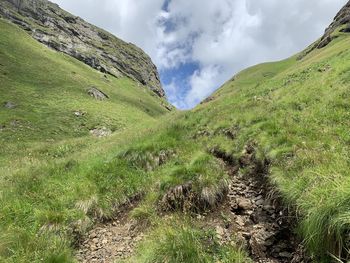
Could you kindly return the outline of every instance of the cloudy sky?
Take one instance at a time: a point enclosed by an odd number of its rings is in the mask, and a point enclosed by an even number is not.
[[[180,108],[187,109],[194,106],[206,97],[237,72],[247,67],[261,62],[281,59],[291,55],[303,49],[323,34],[325,27],[329,25],[335,15],[348,0],[168,0],[52,0],[66,10],[85,19],[90,22],[107,30],[126,41],[134,43],[145,50],[150,55],[160,72],[163,86],[171,103]]]

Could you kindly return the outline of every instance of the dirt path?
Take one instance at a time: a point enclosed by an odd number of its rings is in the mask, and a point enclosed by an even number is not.
[[[267,177],[268,169],[267,164],[259,163],[255,158],[255,150],[251,147],[247,147],[243,156],[239,161],[235,161],[228,155],[222,152],[215,150],[212,152],[215,156],[224,161],[231,176],[231,181],[229,187],[228,199],[222,207],[220,217],[214,214],[209,221],[209,224],[215,227],[218,235],[222,243],[227,243],[231,242],[238,243],[244,247],[250,254],[255,263],[297,263],[310,262],[304,255],[303,249],[298,240],[293,232],[294,226],[294,217],[289,216],[287,210],[282,208],[276,198],[269,197],[270,189],[267,183]],[[232,240],[235,236],[237,240]],[[244,174],[242,171],[244,167]]]
[[[306,263],[311,262],[305,256],[301,245],[293,232],[294,226],[294,217],[288,215],[288,211],[281,206],[277,198],[270,195],[272,189],[269,185],[267,177],[268,171],[268,165],[255,160],[255,149],[248,146],[240,159],[235,161],[230,155],[215,149],[210,152],[224,163],[230,176],[229,191],[225,202],[219,205],[216,210],[205,215],[199,215],[198,218],[203,228],[214,228],[221,243],[239,245],[246,249],[255,263]],[[136,202],[128,205],[119,215],[118,220],[99,225],[90,231],[78,251],[76,256],[79,262],[88,263],[92,262],[99,263],[112,263],[130,257],[133,253],[135,247],[144,236],[142,227],[128,217],[129,212],[138,204]]]
[[[127,258],[132,255],[135,247],[144,237],[143,231],[143,227],[137,224],[134,220],[130,219],[128,215],[132,208],[136,206],[136,204],[129,204],[126,210],[121,212],[118,218],[110,222],[103,224],[102,223],[98,225],[88,233],[85,240],[83,241],[76,254],[77,262],[88,263],[113,263],[119,260]]]

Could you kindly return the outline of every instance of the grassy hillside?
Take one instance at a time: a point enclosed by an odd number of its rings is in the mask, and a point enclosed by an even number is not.
[[[349,167],[350,128],[349,73],[350,65],[349,34],[337,32],[333,33],[337,36],[326,48],[316,49],[306,55],[306,51],[282,61],[258,65],[241,72],[212,95],[212,100],[199,106],[190,112],[184,113],[179,122],[188,130],[187,136],[180,139],[202,145],[203,152],[207,149],[218,148],[227,153],[235,159],[239,159],[247,144],[254,144],[258,152],[257,155],[260,160],[268,159],[270,163],[270,172],[269,179],[290,210],[296,213],[298,222],[296,231],[306,247],[314,262],[348,262],[350,245],[349,239],[350,221],[350,194]],[[224,136],[221,131],[232,131],[233,136]],[[241,259],[243,263],[247,259]]]
[[[237,156],[248,141],[255,141],[262,155],[272,161],[270,177],[288,205],[298,212],[300,222],[298,230],[310,252],[320,257],[317,262],[328,262],[331,254],[349,260],[349,241],[348,237],[350,220],[349,213],[350,182],[349,177],[349,148],[350,144],[349,85],[350,52],[348,47],[349,35],[338,32],[336,39],[323,49],[316,49],[299,61],[296,56],[280,62],[262,64],[243,71],[212,96],[214,100],[194,110],[193,115],[205,129],[214,130],[221,126],[236,126],[239,131],[233,144],[217,142],[223,148]]]
[[[2,125],[6,126],[1,135],[8,141],[19,140],[30,141],[80,137],[88,134],[89,129],[99,126],[105,126],[115,131],[119,131],[135,123],[152,120],[164,114],[166,110],[161,107],[159,99],[155,98],[147,91],[132,81],[126,78],[117,79],[92,70],[87,66],[70,57],[49,49],[33,40],[19,29],[1,20],[0,54],[1,66],[0,70],[2,102],[10,101],[19,105],[14,109],[5,110],[2,106],[1,115]],[[90,97],[87,92],[90,87],[96,87],[109,95],[110,99],[103,101],[97,101]],[[20,128],[14,133],[5,128],[11,126],[10,122],[15,119],[23,123]],[[75,110],[85,112],[84,118],[78,119],[74,114]]]
[[[109,147],[108,139],[92,137],[90,129],[105,127],[113,132],[112,136],[119,138],[120,134],[137,134],[141,130],[153,126],[157,120],[168,112],[162,105],[162,101],[150,91],[127,78],[116,78],[105,75],[68,56],[54,51],[35,41],[22,30],[0,19],[0,90],[1,94],[0,109],[0,199],[1,203],[0,214],[0,261],[26,262],[30,261],[35,262],[41,257],[33,246],[49,252],[47,247],[43,248],[36,235],[42,220],[46,222],[67,221],[73,220],[78,215],[69,212],[73,202],[89,193],[93,194],[98,191],[93,184],[94,179],[67,175],[71,169],[75,170],[76,165],[89,156],[89,161],[75,171],[84,175],[98,155]],[[95,87],[107,94],[109,99],[99,101],[89,95],[87,90],[91,87]],[[11,253],[8,247],[9,243],[16,247]],[[9,102],[16,106],[8,108],[4,105]],[[46,237],[42,237],[42,242],[47,244]],[[84,114],[76,117],[76,112]],[[133,192],[132,188],[127,190]]]
[[[35,88],[47,86],[42,93],[58,85],[73,94],[64,98],[57,92],[43,94],[57,96],[57,101],[67,100],[64,108],[52,102],[33,97],[26,103],[28,93],[14,96],[9,88],[4,95],[19,105],[32,105],[35,98],[40,106],[41,121],[35,122],[37,116],[27,110],[16,113],[20,108],[0,112],[9,121],[15,113],[18,119],[28,120],[39,127],[39,134],[31,130],[9,130],[1,134],[8,148],[2,155],[5,171],[1,177],[0,208],[0,261],[9,262],[74,262],[73,254],[75,242],[97,222],[118,216],[117,207],[128,199],[141,194],[141,200],[131,212],[130,217],[145,227],[147,235],[133,256],[126,262],[250,262],[248,255],[238,242],[221,243],[214,226],[207,223],[213,218],[229,222],[229,215],[221,206],[229,180],[229,172],[220,159],[212,155],[212,148],[226,154],[225,158],[237,163],[244,153],[247,145],[255,145],[257,163],[269,163],[268,179],[275,185],[275,193],[281,196],[285,205],[296,214],[297,232],[315,262],[331,262],[335,257],[347,262],[349,258],[350,189],[349,172],[350,121],[349,108],[350,52],[348,48],[349,36],[345,33],[336,32],[338,37],[323,49],[316,49],[304,56],[297,55],[283,61],[258,65],[241,72],[214,94],[211,101],[203,104],[191,111],[170,114],[153,121],[164,112],[154,99],[145,93],[142,104],[132,101],[141,91],[128,80],[120,79],[105,83],[103,76],[62,55],[52,52],[28,39],[17,43],[20,50],[27,44],[25,55],[32,50],[36,55],[27,65],[19,62],[23,54],[16,50],[15,39],[10,46],[1,47],[1,64],[8,62],[7,75],[2,76],[1,82],[9,86],[18,81],[27,91],[32,84]],[[115,118],[127,128],[102,141],[80,136],[89,134],[85,129],[78,136],[74,130],[75,125],[79,126],[69,114],[78,107],[88,111],[86,127],[99,124],[108,125]],[[86,96],[83,90],[92,83],[105,91],[112,97],[109,102],[97,102]],[[22,38],[27,36],[3,22],[1,29]],[[56,114],[63,118],[48,118],[43,109]],[[112,88],[123,83],[129,85],[127,91]],[[16,136],[29,139],[25,143],[17,142]],[[9,34],[1,34],[3,46]],[[243,167],[238,173],[248,173],[248,169]],[[34,76],[42,81],[31,84]],[[71,71],[80,72],[78,79]],[[119,115],[123,108],[128,115]],[[81,98],[77,103],[74,96]],[[8,76],[14,76],[7,83]],[[62,127],[56,134],[56,127]],[[17,61],[17,66],[9,69]]]
[[[114,132],[119,132],[132,126],[139,125],[149,125],[157,118],[167,112],[161,105],[161,101],[145,89],[129,79],[125,78],[117,79],[100,73],[70,57],[49,49],[33,40],[21,30],[3,21],[0,21],[1,30],[0,47],[0,70],[1,108],[0,112],[1,126],[1,142],[2,146],[0,152],[2,157],[12,155],[16,158],[22,150],[32,143],[48,141],[52,143],[65,139],[77,138],[89,135],[89,131],[94,128],[105,127]],[[89,96],[88,89],[92,87],[96,87],[109,95],[109,100],[99,101]],[[11,102],[17,107],[9,109],[5,107],[5,102]],[[75,112],[83,114],[83,116],[76,116]],[[0,163],[5,160],[1,157]]]

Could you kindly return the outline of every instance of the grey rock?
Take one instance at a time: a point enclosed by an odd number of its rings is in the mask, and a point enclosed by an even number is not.
[[[280,257],[285,258],[292,258],[293,257],[292,253],[286,252],[280,252],[279,255]]]
[[[235,221],[236,222],[238,226],[243,227],[245,225],[246,221],[243,217],[239,216],[238,216]]]
[[[255,203],[258,207],[259,206],[264,204],[264,200],[262,199],[257,200]]]
[[[96,137],[100,138],[110,136],[112,133],[113,132],[109,129],[105,127],[101,127],[103,128],[95,128],[91,130],[90,131],[91,134]]]
[[[350,32],[350,0],[337,14],[333,21],[327,29],[326,29],[324,34],[320,40],[315,44],[318,49],[322,48],[328,45],[334,38],[332,34],[336,31],[339,26],[346,25],[344,29],[341,30],[341,32],[348,33]]]
[[[224,236],[225,232],[223,228],[221,226],[217,226],[216,229],[216,233],[219,238],[222,238],[220,237]]]
[[[85,115],[86,113],[87,112],[79,111],[74,111],[74,115],[77,117],[81,117]]]
[[[88,94],[92,97],[93,97],[98,100],[104,100],[109,98],[109,96],[105,93],[98,89],[94,87],[93,87],[88,90]]]
[[[18,120],[12,120],[10,123],[11,126],[13,127],[17,127],[21,125],[21,122]]]
[[[160,97],[164,97],[165,93],[161,86],[159,74],[156,67],[152,62],[149,56],[133,44],[124,42],[111,34],[99,28],[88,23],[82,19],[71,14],[61,9],[58,5],[45,0],[26,0],[20,9],[20,14],[13,0],[2,0],[0,3],[0,17],[8,20],[24,29],[35,39],[51,48],[69,55],[79,60],[93,68],[102,72],[118,77],[126,76],[135,80],[152,91]]]
[[[4,107],[8,109],[12,109],[16,107],[17,105],[12,102],[9,101],[4,103]]]

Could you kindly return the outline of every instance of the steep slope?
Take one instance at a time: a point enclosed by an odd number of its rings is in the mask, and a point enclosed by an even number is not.
[[[195,110],[196,118],[201,119],[203,127],[210,132],[221,126],[232,125],[237,128],[235,143],[230,147],[225,143],[220,143],[222,148],[237,155],[247,142],[252,141],[257,144],[261,155],[270,161],[270,178],[287,204],[296,212],[299,220],[298,231],[316,262],[332,262],[332,258],[338,258],[339,262],[348,262],[349,258],[349,199],[350,193],[349,168],[349,106],[349,65],[350,52],[348,47],[349,39],[347,28],[349,13],[349,2],[337,16],[332,24],[326,31],[326,35],[331,34],[331,41],[324,46],[318,46],[324,37],[314,45],[319,48],[304,51],[284,61],[262,64],[243,71],[228,82],[207,101]]]
[[[77,59],[102,72],[110,74],[116,77],[127,76],[137,81],[151,90],[160,97],[164,97],[165,94],[161,86],[157,69],[148,56],[140,49],[134,45],[123,41],[103,30],[86,22],[80,18],[73,15],[63,10],[57,5],[45,0],[5,0],[0,2],[0,16],[18,25],[28,32],[34,38],[44,44],[54,49],[65,53]]]
[[[0,180],[0,202],[0,261],[9,262],[115,262],[196,263],[200,262],[255,263],[349,262],[350,203],[349,156],[350,139],[349,88],[350,51],[348,47],[350,37],[343,24],[333,28],[332,40],[322,48],[310,48],[286,60],[254,66],[239,73],[202,104],[191,111],[173,113],[147,125],[140,125],[102,140],[71,139],[50,144],[43,143],[10,155],[15,157]]]
[[[8,142],[19,140],[25,141],[34,140],[58,139],[88,135],[90,131],[97,127],[106,127],[112,131],[119,131],[135,123],[154,119],[169,111],[164,107],[165,101],[154,96],[145,88],[139,87],[138,83],[126,77],[116,78],[102,74],[67,56],[51,50],[33,40],[21,30],[0,19],[1,26],[0,49],[0,58],[1,64],[0,69],[1,95],[1,128],[2,140]],[[93,97],[93,89],[102,91],[107,95],[106,99]]]
[[[337,36],[332,34],[336,31],[339,30],[342,32],[350,32],[350,3],[348,2],[338,13],[329,27],[325,30],[325,34],[323,36],[316,44],[317,48],[322,48],[329,44],[333,39],[337,37]]]
[[[38,253],[38,249],[45,254],[59,247],[60,239],[52,238],[53,243],[47,241],[47,237],[42,236],[39,241],[36,237],[41,214],[54,224],[59,219],[50,212],[46,214],[47,209],[59,206],[65,210],[75,204],[68,200],[84,196],[85,191],[92,193],[96,190],[90,188],[92,181],[86,172],[100,153],[113,147],[109,140],[119,141],[121,134],[136,134],[141,130],[154,126],[157,121],[169,112],[168,103],[134,79],[126,76],[115,77],[98,71],[67,55],[49,48],[36,41],[16,25],[0,18],[0,90],[1,94],[0,109],[0,191],[0,219],[0,262],[40,262],[39,257],[49,258],[42,254]],[[86,163],[79,168],[81,176],[66,177],[68,171],[79,163]],[[13,248],[15,252],[8,250],[9,246]],[[69,216],[77,216],[73,211]],[[117,191],[115,195],[122,195]],[[129,194],[133,192],[130,187]]]

